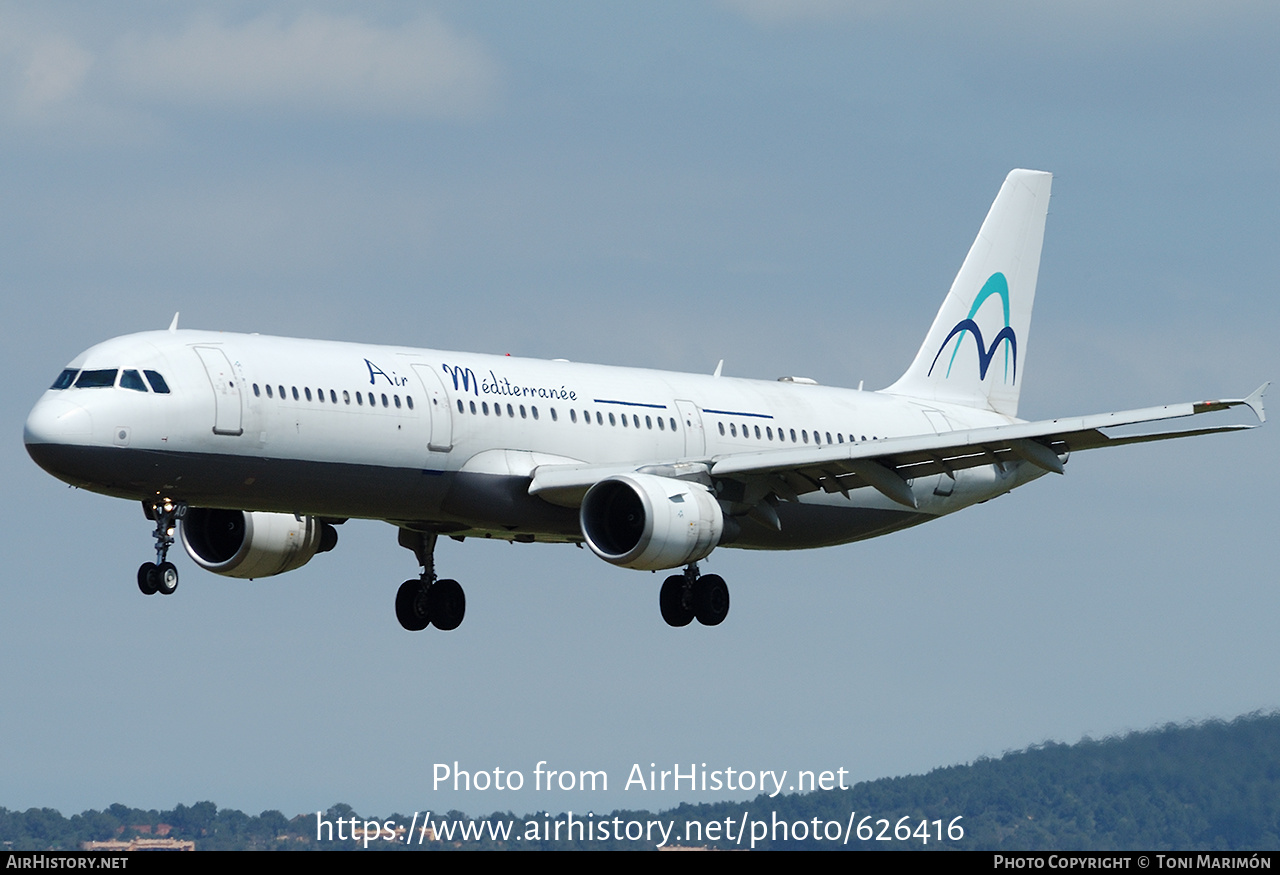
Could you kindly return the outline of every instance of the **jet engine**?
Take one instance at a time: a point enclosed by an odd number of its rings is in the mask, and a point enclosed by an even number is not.
[[[320,552],[326,552],[336,546],[337,532],[333,526],[314,517],[299,517],[289,514],[196,508],[188,509],[180,527],[184,547],[195,562],[205,569],[221,575],[240,578],[267,577],[299,568]]]
[[[580,525],[589,547],[597,556],[615,565],[642,570],[655,570],[679,567],[706,557],[723,538],[725,525],[723,511],[710,490],[698,483],[645,474],[620,474],[597,482],[586,494],[580,507]]]

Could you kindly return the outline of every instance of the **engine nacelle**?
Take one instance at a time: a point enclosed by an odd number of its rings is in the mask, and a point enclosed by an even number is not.
[[[188,508],[181,526],[181,535],[184,547],[193,560],[205,569],[221,575],[242,578],[267,577],[299,568],[319,552],[327,552],[336,544],[337,534],[333,526],[309,516],[300,518],[288,514],[196,508]]]
[[[634,569],[653,570],[676,568],[706,557],[723,538],[725,520],[719,504],[707,488],[697,483],[646,474],[622,474],[607,478],[594,485],[585,496],[580,507],[580,525],[589,547],[597,556],[613,564]]]

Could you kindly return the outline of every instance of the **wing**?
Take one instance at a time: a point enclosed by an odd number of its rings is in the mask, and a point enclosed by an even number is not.
[[[1116,435],[1106,434],[1109,429],[1156,423],[1247,405],[1262,423],[1266,420],[1262,399],[1269,382],[1245,398],[1175,404],[1143,409],[954,431],[933,435],[918,435],[831,446],[776,449],[716,456],[704,461],[685,461],[668,464],[556,465],[535,468],[529,492],[561,506],[577,506],[591,486],[607,476],[637,471],[681,479],[710,477],[744,482],[761,498],[770,493],[790,502],[817,490],[848,495],[848,491],[868,485],[909,508],[918,506],[908,481],[929,475],[1021,460],[1051,472],[1063,473],[1062,458],[1074,451],[1249,429],[1252,425],[1227,425]]]

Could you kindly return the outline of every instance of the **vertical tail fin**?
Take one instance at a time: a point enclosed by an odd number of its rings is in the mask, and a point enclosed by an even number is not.
[[[991,410],[1016,417],[1052,177],[1051,173],[1018,169],[1009,173],[911,366],[898,381],[884,392]]]

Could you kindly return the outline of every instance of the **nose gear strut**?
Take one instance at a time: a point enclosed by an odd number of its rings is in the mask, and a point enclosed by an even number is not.
[[[170,595],[176,590],[178,583],[178,573],[176,567],[166,559],[168,551],[175,541],[173,535],[177,522],[185,516],[187,509],[186,503],[165,498],[157,501],[143,501],[143,510],[147,518],[157,523],[154,533],[156,554],[156,562],[143,563],[138,570],[137,581],[140,591],[145,595],[159,594]]]

